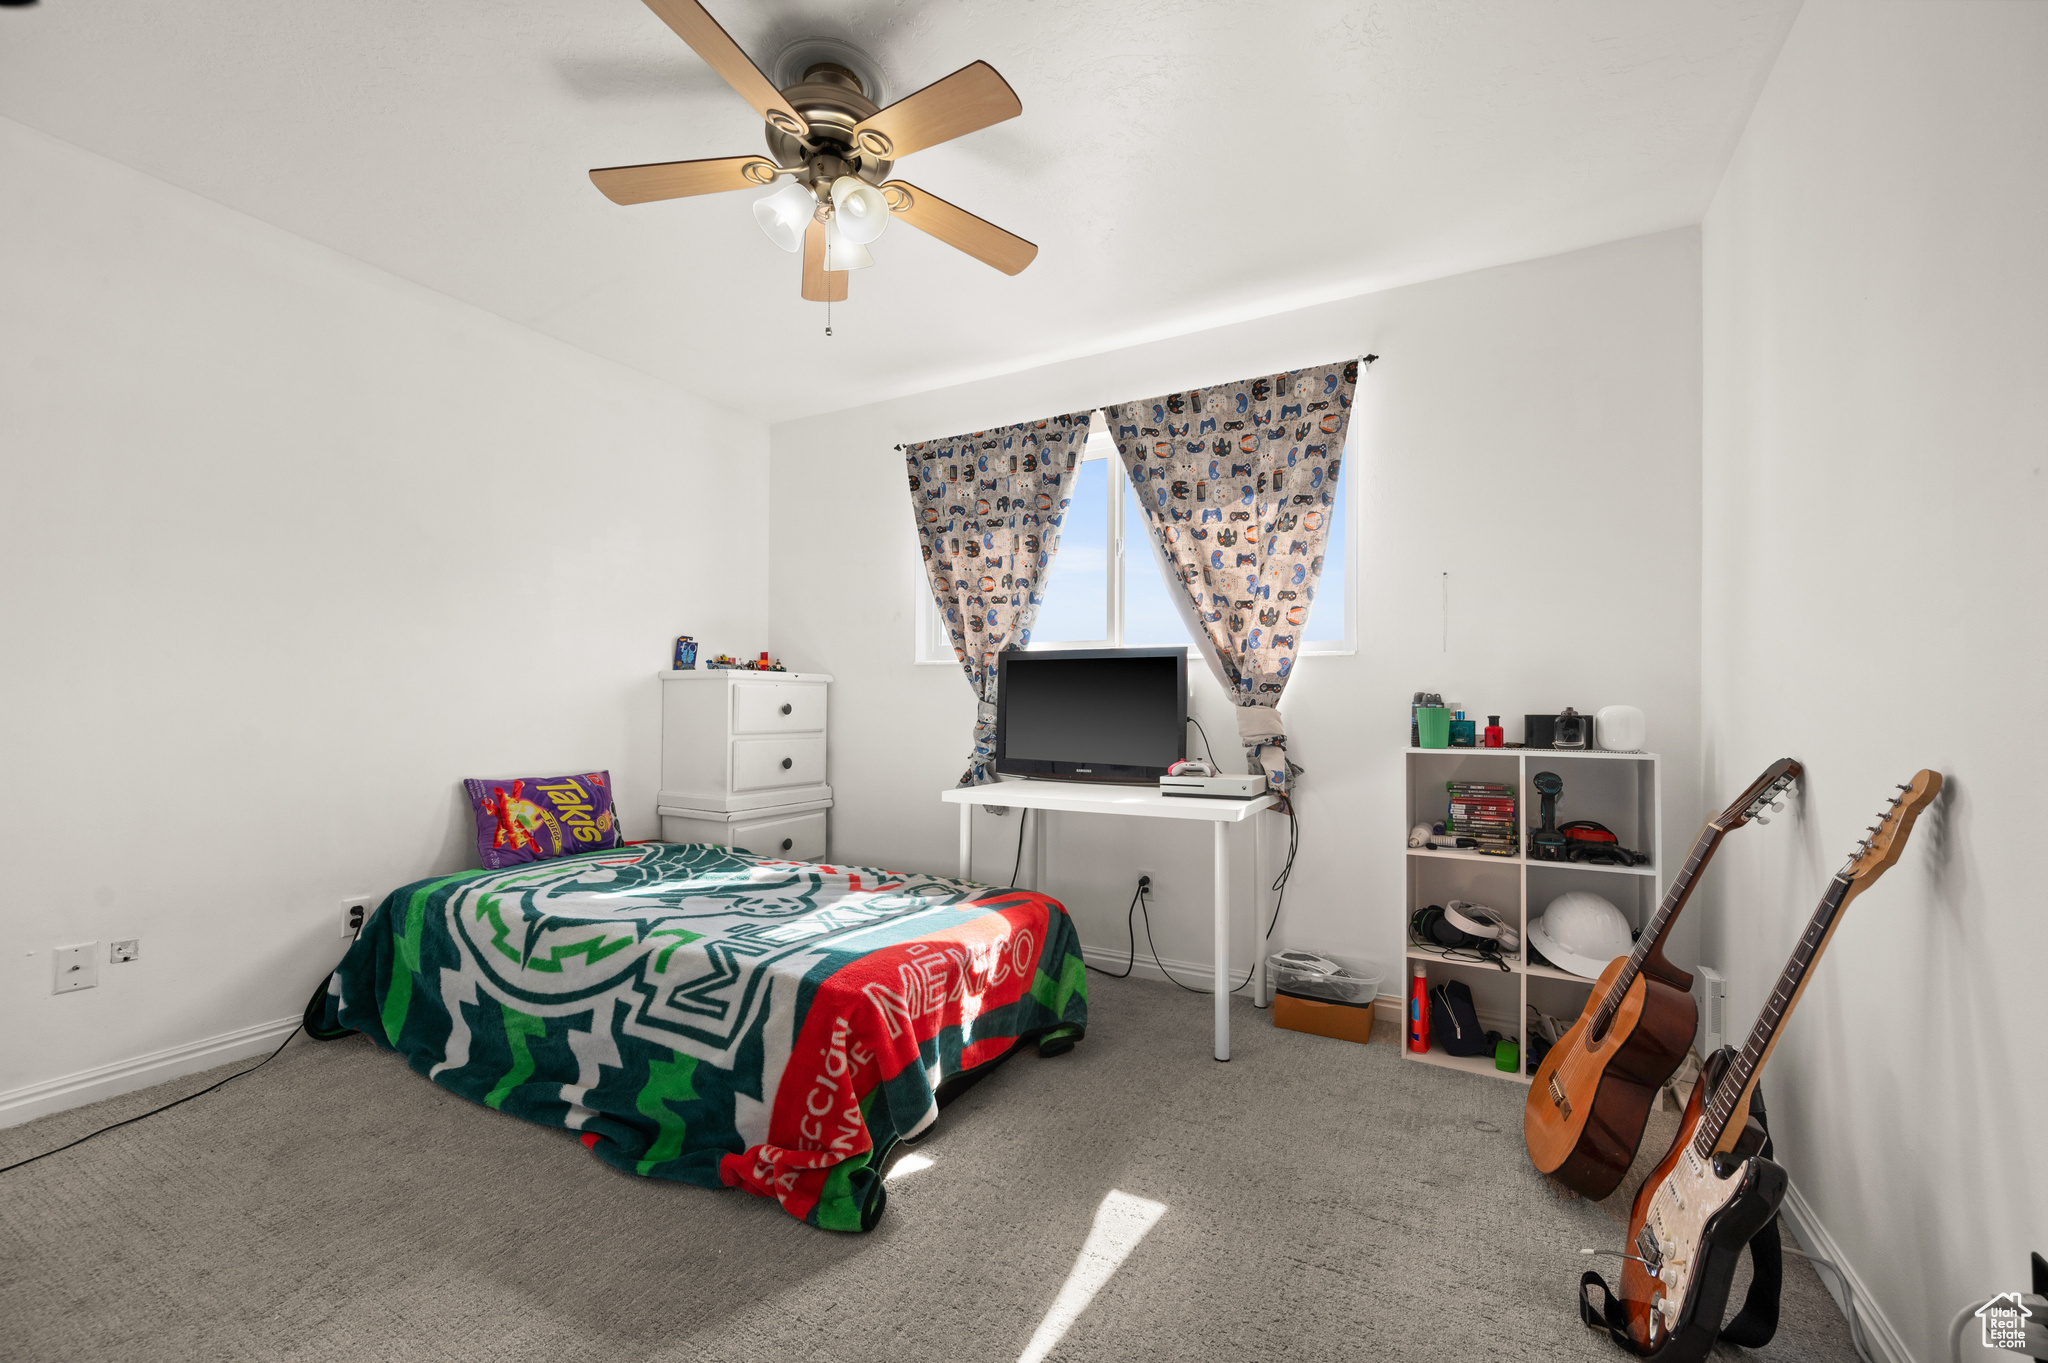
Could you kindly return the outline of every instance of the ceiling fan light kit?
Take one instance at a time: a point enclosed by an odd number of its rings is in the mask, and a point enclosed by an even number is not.
[[[825,268],[829,272],[838,272],[871,267],[874,263],[864,244],[851,240],[845,232],[839,220],[835,219],[826,223],[827,239]]]
[[[830,189],[834,210],[834,222],[842,239],[857,245],[864,245],[880,238],[888,225],[890,213],[886,199],[879,189],[852,175],[845,175],[834,180]]]
[[[873,61],[845,45],[816,39],[787,48],[777,66],[784,77],[800,66],[798,78],[778,89],[696,0],[645,0],[646,4],[761,116],[770,154],[595,169],[590,179],[612,202],[627,205],[767,186],[786,175],[792,180],[751,205],[758,224],[778,249],[803,255],[802,297],[812,301],[842,301],[847,272],[874,264],[865,246],[882,236],[892,216],[1005,273],[1015,276],[1035,258],[1037,246],[904,181],[887,179],[896,159],[1019,115],[1022,103],[993,67],[978,61],[882,109],[872,101],[879,89]]]
[[[814,193],[802,183],[793,181],[773,193],[754,202],[753,211],[757,221],[768,238],[786,253],[801,252],[804,233],[818,206]]]

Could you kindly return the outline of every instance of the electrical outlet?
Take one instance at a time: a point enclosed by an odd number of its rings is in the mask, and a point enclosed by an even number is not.
[[[98,982],[96,941],[83,944],[53,949],[54,972],[53,995],[95,987]]]
[[[346,899],[342,904],[341,927],[341,937],[347,940],[354,940],[365,924],[373,906],[373,899],[368,896]]]
[[[139,939],[127,939],[110,943],[109,963],[123,963],[135,961],[139,955]]]

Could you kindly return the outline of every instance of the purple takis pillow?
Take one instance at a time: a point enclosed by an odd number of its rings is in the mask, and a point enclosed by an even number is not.
[[[480,860],[486,870],[619,846],[622,840],[613,808],[609,772],[494,780],[467,779],[464,783],[473,808]]]

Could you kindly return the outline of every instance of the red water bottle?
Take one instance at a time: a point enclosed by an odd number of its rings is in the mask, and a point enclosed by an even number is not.
[[[1417,961],[1414,965],[1408,1009],[1408,1044],[1410,1051],[1427,1052],[1429,1048],[1429,1018],[1428,984],[1425,963]]]

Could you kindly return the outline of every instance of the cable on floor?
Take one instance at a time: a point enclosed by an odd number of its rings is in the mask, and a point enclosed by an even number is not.
[[[211,1093],[233,1080],[254,1072],[275,1059],[304,1026],[301,1022],[270,1055],[247,1069],[228,1076],[204,1089],[132,1117],[95,1130],[66,1144],[16,1162],[0,1167],[2,1174],[71,1148],[104,1133],[142,1120]]]

